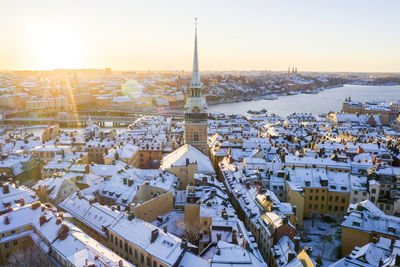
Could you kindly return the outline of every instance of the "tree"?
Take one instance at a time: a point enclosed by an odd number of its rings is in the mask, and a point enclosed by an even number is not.
[[[13,251],[9,258],[9,262],[11,266],[26,267],[33,267],[50,266],[48,260],[48,255],[35,244],[32,244],[28,247],[23,248]]]
[[[195,224],[185,223],[183,219],[181,219],[181,220],[177,222],[177,226],[182,229],[184,229],[185,233],[184,233],[183,237],[189,241],[187,242],[189,242],[193,244],[198,245],[200,240],[202,236],[202,232],[200,228],[199,224]]]

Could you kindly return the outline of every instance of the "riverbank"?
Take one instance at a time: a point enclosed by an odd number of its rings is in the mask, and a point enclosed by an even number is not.
[[[398,100],[400,97],[400,85],[386,86],[344,85],[344,86],[332,88],[322,91],[317,94],[307,94],[285,95],[280,96],[275,100],[256,99],[251,101],[233,102],[214,105],[209,105],[208,110],[211,112],[220,112],[228,114],[238,113],[246,116],[248,110],[254,110],[258,111],[265,109],[268,114],[277,114],[283,116],[291,115],[293,112],[302,113],[310,113],[317,115],[331,111],[341,111],[343,101],[349,96],[355,101],[363,102],[366,101],[383,101]]]

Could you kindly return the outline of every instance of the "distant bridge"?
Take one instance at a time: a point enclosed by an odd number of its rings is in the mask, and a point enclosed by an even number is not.
[[[34,118],[30,117],[18,118],[8,118],[1,120],[6,124],[21,124],[25,125],[44,124],[60,124],[60,126],[74,127],[81,126],[87,126],[89,119],[89,115],[67,114],[63,117],[42,117]],[[112,122],[114,127],[126,126],[134,122],[137,118],[145,115],[154,116],[161,116],[170,117],[176,120],[183,120],[183,114],[174,113],[168,112],[162,113],[134,112],[136,113],[127,114],[127,116],[112,116],[108,115],[100,116],[101,115],[90,116],[90,120],[94,122],[98,122],[100,126],[104,127],[106,122]]]

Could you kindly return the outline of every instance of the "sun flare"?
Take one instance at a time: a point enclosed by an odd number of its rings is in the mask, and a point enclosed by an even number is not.
[[[44,26],[37,26],[32,28],[32,46],[36,59],[37,64],[36,68],[40,69],[75,68],[79,68],[81,65],[81,53],[79,45],[79,41],[76,33],[67,27],[46,25]]]

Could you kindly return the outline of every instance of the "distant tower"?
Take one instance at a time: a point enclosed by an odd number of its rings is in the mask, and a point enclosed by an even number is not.
[[[290,67],[288,67],[288,77],[290,77]]]
[[[208,126],[207,119],[207,106],[205,97],[202,91],[202,85],[200,81],[199,68],[198,63],[197,40],[197,18],[195,21],[195,33],[194,56],[193,65],[192,80],[188,97],[187,98],[185,108],[185,134],[184,136],[185,144],[189,144],[195,147],[205,154],[208,154],[207,149],[208,148],[207,141],[207,130]]]
[[[297,76],[297,67],[295,67],[295,73]]]

